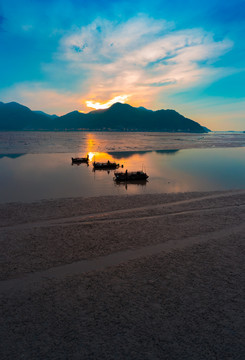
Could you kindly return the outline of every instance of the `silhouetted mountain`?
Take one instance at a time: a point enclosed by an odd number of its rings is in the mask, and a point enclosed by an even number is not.
[[[163,110],[153,111],[142,108],[135,108],[127,104],[116,103],[109,108],[104,110],[100,110],[92,111],[88,114],[73,112],[60,117],[59,120],[62,120],[62,125],[66,124],[66,129],[68,124],[71,129],[77,129],[77,128],[89,130],[102,130],[109,131],[107,130],[122,131],[172,131],[195,132],[202,133],[207,131],[196,122],[186,118],[173,110]]]
[[[168,131],[173,132],[175,131],[205,133],[206,129],[194,121],[184,117],[174,110],[160,110],[156,111],[148,110],[142,107],[136,108],[127,104],[115,103],[110,108],[102,110],[96,110],[86,114],[78,111],[74,111],[59,117],[51,117],[44,113],[40,112],[32,111],[28,108],[22,105],[15,103],[10,103],[6,104],[0,103],[0,130],[90,130],[117,131]]]
[[[85,127],[88,128],[87,114],[81,113],[78,111],[73,111],[56,119],[55,124],[55,129],[66,130],[80,130]],[[86,126],[84,125],[85,123],[86,125]]]
[[[208,127],[203,126],[204,130],[207,132],[211,132],[213,131],[207,128]]]
[[[37,129],[42,128],[49,125],[50,121],[49,117],[45,115],[36,113],[32,111],[27,107],[14,102],[7,103],[5,104],[1,102],[0,105],[0,131],[9,130],[22,130]]]
[[[144,108],[146,107],[141,106],[136,109],[140,110],[143,110],[152,112],[154,111]]]
[[[56,114],[52,114],[52,115],[46,113],[42,111],[40,111],[34,110],[36,111],[32,111],[38,114],[44,115],[50,118],[54,119],[58,117]]]

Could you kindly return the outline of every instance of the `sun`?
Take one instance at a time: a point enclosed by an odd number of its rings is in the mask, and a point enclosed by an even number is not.
[[[97,110],[100,109],[106,109],[108,108],[115,103],[119,102],[121,103],[125,103],[131,95],[121,95],[117,96],[110,100],[107,100],[109,101],[103,103],[99,102],[89,101],[91,100],[86,101],[86,106]]]
[[[91,161],[95,158],[94,157],[96,154],[92,152],[90,152],[88,153],[89,159],[89,161]]]

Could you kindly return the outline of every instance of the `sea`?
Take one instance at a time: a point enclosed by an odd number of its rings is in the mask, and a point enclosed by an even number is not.
[[[230,132],[199,134],[116,132],[0,132],[0,203],[17,202],[30,202],[51,199],[75,197],[89,197],[105,195],[124,195],[158,193],[167,193],[240,189],[245,189],[245,134],[241,132]],[[120,183],[114,182],[114,171],[100,170],[93,171],[93,161],[109,161],[116,161],[120,166],[119,171],[145,171],[149,177],[147,181]],[[71,157],[83,157],[88,154],[90,160],[88,164],[72,164]]]

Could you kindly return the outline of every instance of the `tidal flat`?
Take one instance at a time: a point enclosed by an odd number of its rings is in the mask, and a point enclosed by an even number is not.
[[[139,132],[93,132],[79,131],[75,132],[69,131],[65,132],[49,132],[45,131],[41,132],[23,131],[14,132],[13,130],[8,132],[0,132],[0,155],[5,154],[16,154],[57,153],[67,153],[96,152],[116,152],[139,151],[150,151],[180,149],[226,148],[241,147],[245,147],[245,132],[213,132],[200,134],[190,133]]]
[[[151,194],[128,196],[104,196],[89,198],[80,197],[67,199],[46,200],[30,203],[12,203],[0,205],[1,259],[1,359],[206,359],[243,359],[245,355],[245,301],[245,267],[244,263],[245,249],[245,190],[228,191],[174,193],[170,194]]]

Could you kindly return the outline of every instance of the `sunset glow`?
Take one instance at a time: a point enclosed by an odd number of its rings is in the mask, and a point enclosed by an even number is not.
[[[129,95],[119,95],[121,96],[117,96],[110,100],[104,103],[91,101],[86,101],[86,106],[91,108],[98,109],[106,109],[110,107],[112,105],[118,102],[123,103],[125,103],[128,99],[131,96]]]
[[[129,1],[109,1],[105,2],[94,0],[86,3],[85,9],[83,2],[63,0],[21,2],[16,0],[2,0],[0,8],[1,66],[0,101],[5,102],[15,101],[28,107],[33,110],[41,110],[48,114],[65,115],[76,110],[86,113],[92,110],[104,110],[117,102],[126,103],[134,107],[144,107],[151,110],[172,109],[197,122],[202,121],[202,125],[213,130],[244,130],[244,83],[245,79],[244,60],[244,0],[236,0],[229,2],[218,0],[198,4],[191,1],[185,7],[181,1],[170,2],[137,0],[133,7]]]

